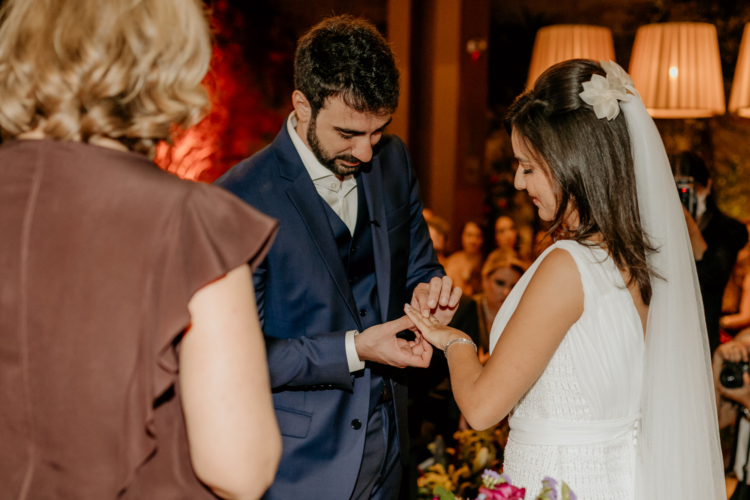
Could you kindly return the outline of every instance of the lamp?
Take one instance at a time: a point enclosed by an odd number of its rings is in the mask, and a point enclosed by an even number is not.
[[[750,118],[750,23],[745,25],[742,38],[737,65],[735,72],[729,103],[729,111],[743,117]]]
[[[725,113],[725,100],[716,27],[706,23],[660,23],[643,26],[637,30],[630,63],[630,74],[650,114],[655,118],[702,118]]]
[[[611,31],[604,27],[584,25],[554,25],[540,29],[536,35],[526,88],[531,88],[542,73],[552,65],[566,60],[580,58],[597,60],[615,60],[613,43]]]

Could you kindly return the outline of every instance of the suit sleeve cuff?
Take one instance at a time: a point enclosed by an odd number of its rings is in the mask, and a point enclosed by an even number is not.
[[[352,330],[345,333],[345,346],[348,365],[350,373],[356,372],[365,368],[365,362],[359,359],[355,345],[354,337],[360,333],[356,330]]]

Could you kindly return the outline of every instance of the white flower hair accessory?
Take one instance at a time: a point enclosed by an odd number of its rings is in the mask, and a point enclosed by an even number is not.
[[[635,88],[631,77],[625,72],[623,68],[613,61],[599,61],[607,75],[606,79],[600,75],[593,75],[591,80],[582,84],[584,91],[579,94],[582,100],[593,107],[598,119],[606,118],[611,121],[618,116],[620,109],[618,101],[629,101],[628,91],[640,98],[639,94]]]

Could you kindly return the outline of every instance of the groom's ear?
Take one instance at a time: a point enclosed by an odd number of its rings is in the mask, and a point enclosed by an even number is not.
[[[292,95],[292,102],[298,121],[307,124],[311,119],[312,115],[312,111],[311,106],[308,100],[304,94],[300,90],[295,90]]]

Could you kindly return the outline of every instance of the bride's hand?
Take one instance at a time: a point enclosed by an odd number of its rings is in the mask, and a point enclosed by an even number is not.
[[[455,338],[463,338],[471,340],[469,336],[462,332],[453,328],[444,325],[432,315],[425,319],[418,311],[406,303],[404,309],[405,313],[411,320],[424,338],[431,344],[437,348],[443,350],[447,342]]]

